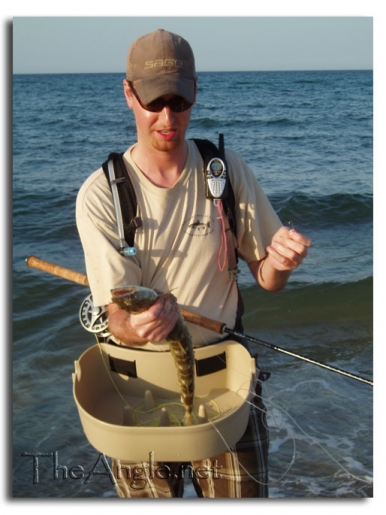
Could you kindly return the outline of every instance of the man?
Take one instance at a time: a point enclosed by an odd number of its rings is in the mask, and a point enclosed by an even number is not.
[[[135,117],[138,142],[124,153],[125,164],[134,187],[142,223],[135,236],[136,255],[127,257],[120,254],[116,216],[109,186],[101,168],[90,176],[80,190],[77,201],[77,223],[85,254],[87,273],[95,305],[107,305],[109,328],[116,343],[155,351],[168,350],[165,339],[175,324],[180,306],[221,321],[231,328],[238,322],[239,293],[236,281],[230,279],[225,262],[229,262],[228,255],[223,253],[224,241],[222,205],[206,198],[202,159],[194,142],[184,139],[197,93],[197,80],[193,53],[188,43],[179,36],[160,29],[133,42],[128,54],[126,79],[122,82],[126,100]],[[266,290],[278,291],[284,287],[292,270],[296,269],[304,258],[311,243],[308,238],[282,225],[254,176],[240,156],[228,149],[226,155],[232,185],[236,200],[237,249],[240,257],[245,260],[257,282]],[[219,467],[217,477],[193,478],[197,494],[203,497],[267,497],[267,437],[264,408],[257,394],[246,432],[234,450],[196,464],[213,470],[213,462]],[[149,478],[145,483],[122,479],[123,474],[117,474],[117,490],[120,497],[182,497],[181,464],[168,463],[169,478]],[[136,284],[175,294],[160,299],[147,311],[134,315],[121,310],[111,300],[110,289],[128,284]],[[194,347],[219,341],[218,334],[194,325],[189,325]],[[120,470],[121,462],[113,460],[113,472]]]

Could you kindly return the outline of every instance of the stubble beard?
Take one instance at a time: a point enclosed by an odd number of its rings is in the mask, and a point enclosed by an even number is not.
[[[166,153],[175,151],[176,150],[182,145],[184,144],[184,139],[185,138],[180,135],[179,134],[177,138],[170,141],[162,141],[156,137],[155,136],[152,140],[152,145],[154,149],[160,152],[166,152]]]

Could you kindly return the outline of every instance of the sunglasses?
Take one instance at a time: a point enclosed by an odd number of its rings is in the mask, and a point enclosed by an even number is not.
[[[175,96],[169,100],[160,97],[154,100],[148,104],[143,104],[140,99],[132,83],[128,81],[129,86],[131,91],[136,98],[142,108],[148,111],[158,113],[162,111],[166,106],[170,108],[172,112],[179,113],[183,112],[191,108],[194,102],[189,102],[180,96]]]

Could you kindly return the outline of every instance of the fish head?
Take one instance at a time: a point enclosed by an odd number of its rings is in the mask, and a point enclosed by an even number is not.
[[[160,295],[150,288],[134,285],[118,287],[111,290],[112,302],[116,303],[120,308],[133,313],[139,313],[148,309],[158,299]]]

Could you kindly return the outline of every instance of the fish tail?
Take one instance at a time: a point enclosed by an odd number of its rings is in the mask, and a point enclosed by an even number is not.
[[[185,408],[186,414],[182,424],[191,426],[192,422],[191,414],[193,405],[194,389],[194,357],[191,339],[189,332],[181,316],[172,331],[167,338],[171,352],[173,356],[177,370],[179,384],[181,392],[181,400]]]
[[[182,425],[184,426],[188,426],[192,425],[192,417],[191,413],[186,413],[182,421]]]
[[[191,414],[193,406],[194,388],[194,356],[191,337],[183,318],[180,314],[175,326],[166,338],[177,370],[178,380],[181,392],[181,400],[184,406],[186,414],[183,421],[184,425],[192,425],[192,418]],[[111,290],[112,299],[120,308],[130,312],[134,312],[139,313],[149,308],[157,299],[171,295],[170,293],[163,294],[147,288],[138,286],[126,286]]]

